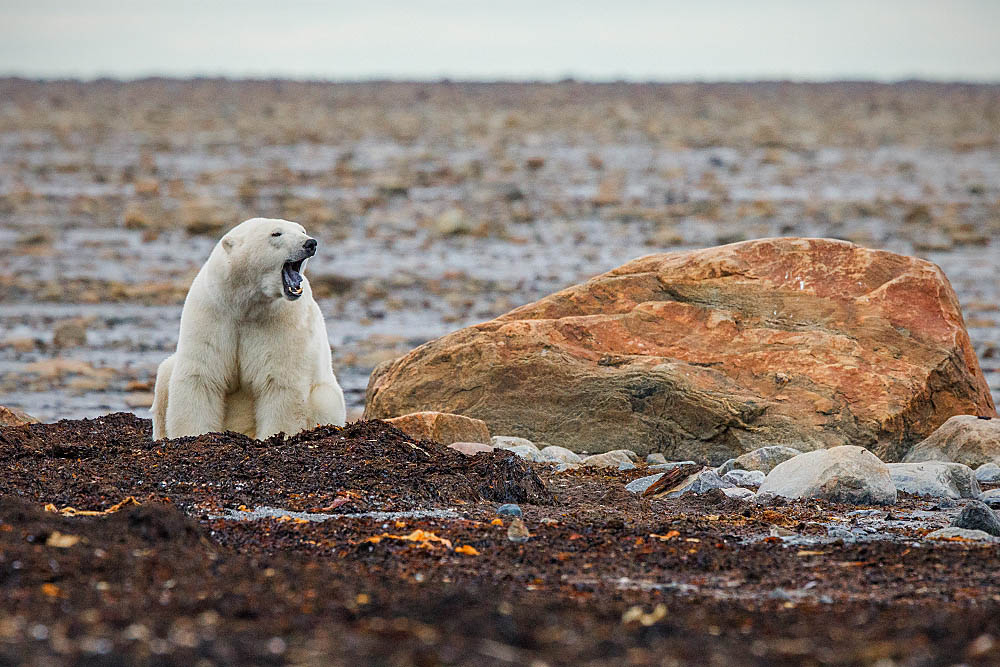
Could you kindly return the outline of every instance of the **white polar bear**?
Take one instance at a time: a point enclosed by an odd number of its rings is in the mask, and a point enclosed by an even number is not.
[[[230,429],[261,440],[283,431],[288,436],[319,424],[344,425],[346,416],[345,399],[332,371],[330,349],[324,320],[303,273],[307,259],[315,254],[317,245],[300,224],[278,219],[253,218],[238,225],[223,236],[192,283],[183,306],[177,350],[158,367],[152,411],[154,439],[183,437]]]

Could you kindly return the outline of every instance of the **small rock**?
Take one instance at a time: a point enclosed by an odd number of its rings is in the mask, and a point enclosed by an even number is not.
[[[541,455],[538,449],[533,445],[517,445],[517,446],[505,448],[509,451],[528,461],[542,461]]]
[[[619,463],[618,468],[619,471],[625,471],[635,469],[637,466],[630,461],[624,462]]]
[[[986,504],[993,508],[1000,508],[1000,489],[993,489],[984,493],[980,500]]]
[[[980,530],[994,536],[1000,537],[1000,519],[990,507],[980,501],[970,501],[951,525],[953,527],[974,530]]]
[[[516,446],[527,445],[537,448],[531,440],[524,438],[513,436],[506,436],[499,435],[491,437],[491,442],[494,447],[501,449],[509,449]]]
[[[507,535],[508,540],[515,543],[524,543],[530,538],[530,534],[524,522],[519,518],[515,518],[510,524],[508,528]]]
[[[644,492],[664,475],[666,473],[658,473],[636,479],[625,485],[626,490],[636,495],[640,495]]]
[[[86,330],[82,322],[78,320],[65,320],[55,325],[53,332],[53,345],[58,349],[62,349],[85,346],[87,342]]]
[[[896,488],[890,476],[888,466],[866,449],[856,446],[839,446],[833,448],[808,452],[786,460],[773,468],[761,486],[760,493],[772,493],[788,498],[818,498],[831,501],[855,504],[895,504],[897,495]]]
[[[958,415],[950,418],[928,437],[913,447],[902,460],[907,463],[934,460],[962,463],[976,469],[986,463],[992,462],[1000,464],[1000,418],[981,419],[973,415]]]
[[[579,463],[582,459],[579,455],[564,447],[553,445],[549,445],[540,450],[541,460],[563,463]]]
[[[1000,466],[993,462],[989,462],[982,465],[975,470],[975,476],[978,482],[990,484],[1000,484]]]
[[[739,487],[723,488],[721,490],[727,497],[737,499],[750,499],[756,494],[750,489]]]
[[[758,470],[750,470],[734,469],[722,476],[723,480],[728,481],[740,487],[746,487],[759,488],[763,483],[765,478],[765,474]]]
[[[781,445],[776,445],[759,448],[741,455],[734,459],[730,459],[717,469],[721,476],[731,470],[742,470],[761,471],[766,475],[777,465],[802,453],[799,449]]]
[[[572,463],[560,463],[556,468],[556,472],[563,472],[569,470],[575,470],[580,468],[581,466],[580,464]]]
[[[620,449],[598,454],[591,455],[581,459],[581,464],[588,467],[617,467],[623,463],[632,463],[634,459],[638,459],[637,455],[629,450]]]
[[[384,420],[414,439],[435,441],[447,445],[456,442],[469,442],[490,443],[490,435],[486,423],[481,420],[455,414],[430,411],[423,411]]]
[[[505,515],[518,517],[522,517],[522,511],[518,504],[508,503],[509,504],[504,504],[498,507],[496,511],[498,515]]]
[[[667,463],[665,456],[661,453],[656,452],[648,454],[645,459],[647,464],[663,464]]]
[[[958,541],[962,540],[975,541],[997,541],[997,539],[984,531],[954,527],[946,527],[932,532],[924,537],[928,540],[953,540]]]
[[[480,453],[488,453],[494,451],[494,447],[491,445],[487,445],[482,443],[464,442],[456,442],[448,445],[448,447],[457,451],[467,456],[473,456]]]
[[[981,491],[971,468],[961,464],[935,461],[918,463],[893,463],[888,465],[891,478],[898,491],[909,493],[920,496],[955,499],[962,498],[977,498],[981,496]]]

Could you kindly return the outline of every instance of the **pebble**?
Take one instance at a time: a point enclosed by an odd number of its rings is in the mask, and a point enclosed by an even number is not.
[[[521,517],[522,515],[522,511],[518,504],[508,503],[510,504],[504,504],[497,508],[497,514],[510,516]]]
[[[519,518],[515,518],[509,525],[507,533],[508,540],[515,543],[524,543],[530,538],[530,534],[524,522]]]
[[[764,481],[765,475],[763,472],[755,470],[748,470],[734,469],[722,476],[722,479],[742,487],[746,487],[759,488]]]
[[[750,489],[736,486],[738,487],[724,488],[720,489],[727,497],[737,499],[749,499],[755,496],[755,493]]]
[[[1000,484],[1000,466],[993,462],[987,462],[976,469],[975,474],[977,481],[981,483],[994,484]]]
[[[999,541],[995,537],[981,530],[968,529],[955,527],[946,527],[932,532],[924,537],[928,540],[946,540],[956,538],[978,541]]]
[[[550,445],[541,449],[539,453],[542,461],[548,461],[560,463],[578,463],[583,459],[579,455],[564,447],[554,445]]]
[[[645,459],[647,464],[663,464],[667,463],[665,456],[661,453],[649,453]]]
[[[630,461],[626,462],[620,462],[618,466],[618,471],[623,471],[635,469],[637,466]]]
[[[952,523],[952,527],[973,530],[979,530],[994,536],[1000,536],[1000,517],[987,505],[978,501],[970,501]]]
[[[662,477],[666,473],[658,473],[636,479],[625,485],[626,490],[636,495],[640,495],[646,491],[651,486]]]

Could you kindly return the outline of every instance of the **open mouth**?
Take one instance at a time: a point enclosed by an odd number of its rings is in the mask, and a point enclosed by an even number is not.
[[[282,268],[282,281],[284,294],[288,299],[293,301],[299,298],[303,292],[302,286],[303,277],[300,272],[305,258],[299,260],[286,262]]]

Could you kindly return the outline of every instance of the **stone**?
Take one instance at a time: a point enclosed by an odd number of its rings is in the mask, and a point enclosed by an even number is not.
[[[902,460],[906,462],[918,462],[935,460],[959,463],[975,468],[991,462],[1000,464],[1000,418],[982,419],[976,416],[965,414],[951,417],[928,437],[914,446]]]
[[[1000,489],[993,489],[988,491],[987,491],[981,496],[980,500],[992,508],[1000,507]]]
[[[861,447],[848,445],[804,453],[779,464],[769,472],[758,492],[762,494],[770,493],[792,499],[816,498],[834,502],[869,505],[895,504],[897,495],[888,467],[871,452]]]
[[[640,495],[646,491],[653,484],[661,478],[662,478],[665,473],[659,473],[639,478],[632,481],[625,485],[626,490],[636,495]]]
[[[663,453],[655,452],[647,455],[645,460],[647,464],[663,464],[668,463]]]
[[[53,332],[53,346],[58,349],[63,349],[75,347],[80,347],[86,345],[87,339],[86,329],[83,322],[79,320],[64,320],[55,325]]]
[[[685,461],[670,462],[659,464],[650,465],[647,467],[651,470],[662,470],[666,471],[688,465],[693,465],[697,462],[690,460]]]
[[[541,460],[563,463],[578,463],[583,459],[579,455],[564,447],[553,445],[549,445],[540,450]]]
[[[888,463],[890,476],[897,490],[903,492],[921,496],[956,499],[961,498],[977,498],[981,496],[981,490],[972,469],[962,464],[933,461],[919,463]]]
[[[532,441],[525,438],[521,438],[512,436],[492,436],[491,441],[494,447],[502,449],[509,449],[516,446],[527,445],[537,448]]]
[[[608,452],[586,456],[581,461],[581,465],[588,467],[617,467],[623,463],[632,463],[631,459],[625,452],[625,450],[614,450]]]
[[[723,480],[713,469],[707,468],[691,475],[672,488],[668,489],[654,495],[658,498],[675,498],[688,493],[700,494],[713,489],[723,489],[735,487],[733,483]]]
[[[830,239],[761,239],[700,250],[649,255],[481,324],[457,330],[376,367],[367,387],[365,415],[369,418],[391,417],[431,406],[485,420],[492,430],[541,441],[570,442],[590,453],[629,447],[644,455],[656,450],[671,459],[717,463],[778,441],[812,449],[851,444],[864,445],[886,460],[898,461],[906,451],[955,414],[997,414],[966,330],[955,293],[939,268],[927,261]]]
[[[733,487],[729,488],[722,488],[721,490],[727,497],[735,499],[749,499],[754,497],[755,493],[750,489],[739,487]]]
[[[466,442],[456,442],[448,445],[448,447],[457,451],[467,456],[473,456],[480,453],[488,453],[494,451],[494,446],[480,443]]]
[[[528,461],[544,461],[538,449],[533,445],[519,445],[506,448],[505,449]]]
[[[977,501],[970,501],[952,523],[952,527],[974,530],[980,530],[996,537],[1000,537],[1000,518],[987,504]]]
[[[995,537],[981,530],[975,530],[953,527],[946,527],[932,532],[926,535],[925,539],[929,540],[952,541],[985,541],[989,542],[998,541]]]
[[[522,517],[522,511],[518,504],[508,503],[510,504],[504,504],[498,507],[497,512],[498,515],[505,515],[518,517]]]
[[[721,477],[723,480],[728,481],[738,486],[757,488],[763,484],[765,478],[765,474],[758,470],[745,470],[737,469],[730,471]]]
[[[740,470],[761,471],[766,475],[778,464],[802,453],[800,449],[779,445],[773,445],[756,449],[726,461],[718,470],[719,474],[724,474],[732,470]]]
[[[0,426],[22,426],[31,424],[40,423],[39,420],[20,409],[20,408],[0,406]]]
[[[625,462],[620,462],[618,466],[618,471],[624,471],[636,469],[636,465],[630,461]]]
[[[993,462],[988,462],[978,467],[975,471],[975,476],[978,482],[989,484],[1000,484],[1000,466]]]
[[[431,440],[446,445],[457,442],[490,443],[490,434],[486,423],[480,420],[456,414],[428,411],[423,411],[384,420],[412,438],[420,440]]]

